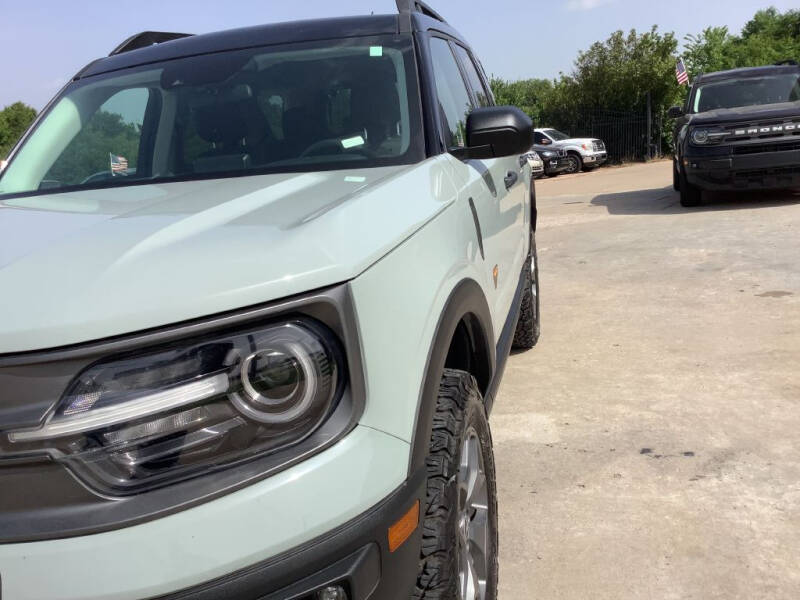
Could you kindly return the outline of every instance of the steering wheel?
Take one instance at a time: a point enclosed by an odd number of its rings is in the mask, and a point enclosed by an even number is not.
[[[303,158],[331,154],[357,153],[369,158],[374,155],[363,146],[348,149],[343,147],[341,138],[331,138],[316,142],[307,148],[300,154],[300,158]]]
[[[100,182],[106,181],[110,180],[114,178],[114,174],[110,171],[103,171],[101,172],[95,173],[85,178],[80,184],[83,185]]]

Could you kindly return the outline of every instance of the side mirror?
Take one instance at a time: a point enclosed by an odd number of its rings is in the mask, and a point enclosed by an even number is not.
[[[544,145],[549,145],[553,143],[549,138],[544,138],[541,140],[541,144]]]
[[[531,120],[521,109],[511,106],[476,108],[467,118],[466,137],[467,147],[465,153],[467,158],[490,158],[521,155],[529,151],[533,143],[533,125]]]
[[[667,116],[672,119],[676,119],[682,117],[684,114],[684,109],[680,106],[673,106],[667,111]]]

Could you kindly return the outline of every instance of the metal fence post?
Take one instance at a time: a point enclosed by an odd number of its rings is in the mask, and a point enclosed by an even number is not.
[[[647,93],[647,147],[646,151],[647,161],[652,160],[652,121],[651,98],[651,94],[649,90]]]

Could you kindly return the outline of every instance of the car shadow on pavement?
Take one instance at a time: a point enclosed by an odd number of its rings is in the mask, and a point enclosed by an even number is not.
[[[685,208],[680,205],[679,194],[670,186],[666,187],[598,195],[592,199],[591,204],[595,206],[605,206],[610,214],[624,214],[628,215],[647,214],[673,214],[703,211],[719,211],[782,206],[800,203],[800,192],[784,191],[736,192],[729,193],[713,192],[704,194],[702,206]]]

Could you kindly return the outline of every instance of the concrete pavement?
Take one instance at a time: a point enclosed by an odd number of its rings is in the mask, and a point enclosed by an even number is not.
[[[499,485],[501,553],[500,599],[628,600],[800,599],[800,194],[753,194],[736,198],[714,197],[699,209],[682,209],[671,187],[671,163],[663,162],[538,181],[543,336],[536,350],[511,357],[492,417]]]

